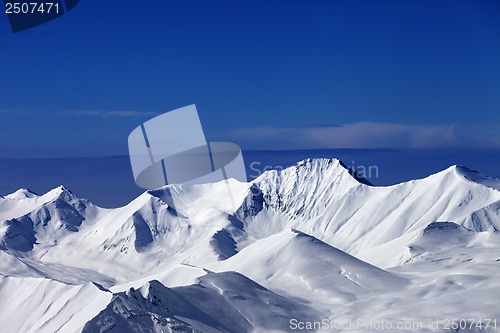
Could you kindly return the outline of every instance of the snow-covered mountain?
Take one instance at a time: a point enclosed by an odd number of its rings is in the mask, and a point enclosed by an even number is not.
[[[308,159],[282,171],[268,171],[250,183],[232,181],[202,185],[171,185],[144,193],[123,208],[107,209],[98,207],[61,186],[39,197],[25,188],[0,198],[0,297],[4,306],[0,314],[0,323],[7,332],[217,332],[290,331],[294,323],[317,322],[316,328],[335,328],[342,323],[361,321],[366,324],[421,323],[424,330],[432,331],[431,323],[438,319],[442,332],[447,319],[468,318],[469,322],[497,318],[500,326],[500,309],[497,305],[500,294],[500,181],[457,165],[426,178],[386,187],[372,186],[335,159]],[[343,326],[340,331],[381,331],[375,326]],[[473,327],[470,331],[493,332],[493,322],[489,326]],[[398,331],[418,331],[413,327],[402,327]]]

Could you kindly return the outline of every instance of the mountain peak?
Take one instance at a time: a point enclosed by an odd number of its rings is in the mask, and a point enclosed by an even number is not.
[[[265,179],[288,178],[292,177],[295,178],[301,178],[306,179],[314,176],[327,179],[330,178],[330,179],[342,176],[350,181],[354,180],[356,184],[362,183],[367,185],[371,185],[367,180],[362,177],[354,170],[348,167],[338,159],[334,158],[308,158],[298,162],[294,165],[282,170],[270,170],[265,172],[253,181],[255,182],[259,182]]]
[[[500,191],[500,179],[499,179],[484,175],[477,171],[460,165],[454,165],[447,169],[454,172],[459,178],[464,179],[471,182],[480,184]]]
[[[321,168],[336,167],[340,166],[344,167],[343,166],[339,159],[333,158],[308,158],[303,160],[296,163],[293,167],[300,168],[312,169]]]
[[[55,195],[59,195],[63,193],[67,193],[72,194],[72,192],[64,186],[63,185],[59,185],[46,193],[45,195],[49,195],[50,194]]]
[[[68,189],[65,186],[61,185],[49,191],[42,196],[44,202],[49,202],[55,200],[61,200],[66,202],[69,203],[80,201],[89,203],[87,199],[82,199],[76,196]]]
[[[38,197],[38,195],[28,189],[24,188],[21,188],[16,191],[10,194],[5,196],[5,198],[10,199],[19,200],[29,198],[33,198]]]
[[[59,186],[54,189],[57,190],[61,192],[72,192],[63,185],[59,185]]]
[[[309,215],[311,214],[316,216],[321,213],[327,204],[341,197],[348,192],[357,190],[365,185],[358,179],[337,159],[318,158],[320,159],[305,159],[292,166],[282,170],[272,170],[265,172],[251,183],[255,184],[260,190],[265,200],[266,205],[287,214],[293,219],[304,214]]]

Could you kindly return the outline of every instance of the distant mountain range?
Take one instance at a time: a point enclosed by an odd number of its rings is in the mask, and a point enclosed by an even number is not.
[[[500,279],[500,180],[482,175],[465,167],[453,166],[429,177],[386,187],[374,186],[336,159],[306,159],[281,171],[268,170],[251,182],[241,183],[234,180],[205,185],[172,185],[145,192],[123,207],[112,209],[102,208],[60,186],[40,196],[24,188],[0,198],[0,296],[3,306],[0,316],[0,327],[7,332],[242,332],[306,331],[307,323],[316,323],[315,329],[343,328],[336,331],[381,331],[377,325],[404,325],[398,331],[436,331],[430,324],[439,321],[439,331],[446,332],[447,320],[463,318],[472,326],[475,321],[496,318],[500,326]],[[488,326],[474,326],[472,331],[494,332],[492,321]],[[348,322],[355,322],[363,327],[344,326]]]

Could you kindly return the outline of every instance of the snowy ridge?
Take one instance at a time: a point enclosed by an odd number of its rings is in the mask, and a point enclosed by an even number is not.
[[[0,295],[8,304],[0,323],[7,323],[12,316],[33,314],[33,320],[9,324],[12,331],[63,332],[121,332],[141,327],[146,331],[160,332],[165,330],[215,332],[287,331],[289,319],[320,320],[332,316],[336,318],[359,317],[372,320],[405,318],[404,309],[418,320],[431,317],[449,318],[450,314],[441,304],[449,304],[454,314],[466,316],[474,313],[485,318],[500,316],[495,304],[500,286],[494,278],[499,273],[500,249],[500,181],[460,166],[454,166],[426,178],[386,187],[371,186],[335,159],[308,159],[282,171],[268,171],[249,184],[232,181],[202,185],[170,185],[144,193],[124,207],[109,210],[98,207],[61,186],[41,196],[24,189],[0,198]],[[23,305],[15,291],[17,287],[25,290],[21,299],[40,299],[40,309]],[[380,304],[390,304],[386,311],[379,311]],[[457,304],[456,299],[469,299]],[[421,306],[432,310],[428,314]]]
[[[85,325],[83,332],[97,332],[101,331],[128,332],[143,330],[154,332],[160,332],[166,330],[185,332],[252,332],[256,329],[263,331],[280,330],[285,331],[289,328],[288,318],[293,318],[299,316],[311,320],[319,317],[319,313],[309,306],[290,300],[278,295],[240,274],[232,272],[214,273],[209,273],[198,279],[196,284],[189,286],[169,288],[157,281],[151,281],[138,290],[132,288],[125,292],[117,294],[105,310]]]
[[[39,197],[34,193],[30,191],[31,190],[21,188],[15,192],[5,196],[4,199],[19,200],[25,199],[28,198],[32,198]]]
[[[462,177],[472,182],[481,184],[492,188],[500,191],[500,180],[495,178],[480,174],[479,172],[462,166],[453,166],[454,169],[457,175]]]
[[[255,184],[262,190],[264,205],[277,214],[286,216],[286,227],[300,229],[345,251],[355,254],[391,241],[404,235],[426,227],[430,223],[437,221],[453,221],[474,231],[500,230],[500,215],[489,213],[487,220],[474,218],[482,210],[496,210],[500,201],[500,191],[464,177],[463,167],[458,173],[455,166],[423,179],[386,187],[368,186],[358,182],[350,176],[346,169],[334,160],[314,160],[304,162],[319,171],[320,175],[299,178],[302,183],[298,187],[294,167],[283,171],[265,174],[256,180]],[[270,176],[277,181],[268,181]],[[288,185],[279,186],[283,183]]]
[[[219,271],[237,271],[257,281],[266,281],[266,285],[292,294],[307,300],[314,293],[318,299],[327,296],[330,303],[342,304],[347,301],[354,300],[360,295],[370,292],[401,288],[408,283],[405,279],[375,267],[329,245],[311,236],[296,230],[289,230],[257,241],[226,261],[208,266],[209,268]],[[335,299],[331,298],[331,293],[335,289]],[[257,267],[267,267],[263,270],[255,269]]]

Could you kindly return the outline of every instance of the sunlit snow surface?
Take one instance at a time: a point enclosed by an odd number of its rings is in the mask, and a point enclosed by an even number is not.
[[[335,159],[304,160],[282,171],[268,171],[250,183],[229,182],[201,185],[173,185],[146,192],[124,207],[104,210],[61,186],[41,196],[24,189],[0,198],[0,326],[2,332],[249,332],[299,331],[315,323],[315,328],[354,332],[407,331],[450,332],[453,321],[467,327],[463,332],[495,332],[494,321],[500,329],[500,181],[461,167],[454,166],[426,178],[386,187],[373,187],[357,180]]]

